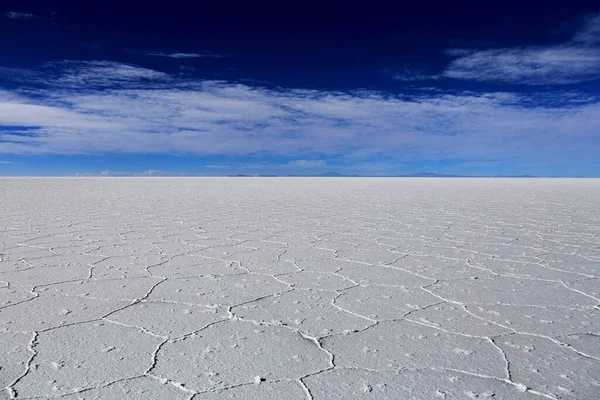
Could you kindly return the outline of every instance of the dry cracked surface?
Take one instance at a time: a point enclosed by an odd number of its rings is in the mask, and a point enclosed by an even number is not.
[[[0,179],[0,388],[0,399],[402,399],[593,399],[600,391],[600,180],[488,179],[163,178]]]

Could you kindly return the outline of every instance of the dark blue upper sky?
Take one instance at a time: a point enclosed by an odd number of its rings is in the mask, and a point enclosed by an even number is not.
[[[259,5],[254,2],[225,2],[221,5],[173,1],[160,6],[139,2],[106,2],[0,1],[0,175],[129,175],[318,174],[326,172],[373,175],[408,174],[423,171],[467,175],[516,174],[600,177],[600,7],[593,1],[549,1],[425,2],[421,5],[333,4]]]

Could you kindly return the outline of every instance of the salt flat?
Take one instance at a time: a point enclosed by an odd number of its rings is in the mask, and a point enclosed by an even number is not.
[[[593,399],[600,393],[600,180],[533,179],[191,178],[0,178],[0,388],[0,398],[135,399],[442,399],[469,398],[522,399],[536,398]]]

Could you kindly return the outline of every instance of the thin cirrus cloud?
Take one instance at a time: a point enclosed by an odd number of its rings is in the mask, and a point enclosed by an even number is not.
[[[427,80],[436,80],[440,78],[440,75],[431,75],[419,73],[412,71],[405,67],[404,71],[391,73],[389,70],[384,71],[384,74],[391,76],[395,80],[409,82],[413,82]]]
[[[227,57],[224,55],[218,54],[207,51],[195,53],[171,52],[146,52],[145,54],[149,56],[160,57],[172,58],[177,59],[183,59],[206,58],[218,58]]]
[[[445,54],[454,58],[440,74],[428,75],[407,71],[393,75],[393,79],[403,81],[433,80],[444,78],[472,81],[508,84],[539,85],[557,85],[572,84],[600,79],[600,14],[585,17],[579,28],[568,42],[556,45],[542,46],[528,46],[513,48],[503,48],[479,50],[467,49],[448,49]]]
[[[287,163],[291,166],[303,168],[315,168],[324,167],[326,164],[326,162],[322,160],[306,160],[300,159],[302,160],[294,160]]]
[[[401,162],[422,159],[489,159],[566,162],[577,157],[578,162],[593,161],[600,145],[597,129],[600,124],[600,99],[575,92],[521,95],[512,93],[450,93],[425,91],[411,96],[397,96],[366,90],[333,91],[294,89],[274,89],[231,82],[193,80],[140,67],[113,62],[70,62],[48,64],[39,71],[23,71],[21,76],[13,71],[2,79],[13,79],[17,89],[0,91],[0,154],[26,155],[49,154],[161,153],[235,156],[260,154],[284,156],[297,167],[316,168],[325,166],[324,159],[342,157],[360,162],[389,157]]]
[[[600,43],[600,13],[595,15],[588,15],[583,21],[582,27],[575,34],[573,38],[573,42],[577,43],[590,44],[596,44]]]
[[[8,11],[5,14],[6,17],[12,19],[24,19],[37,18],[37,16],[33,14],[29,13],[22,12]]]
[[[151,82],[160,80],[167,81],[170,77],[165,73],[121,63],[106,61],[92,61],[88,62],[72,61],[46,63],[46,67],[49,71],[49,75],[39,75],[42,81],[46,80],[50,83],[61,88],[77,88],[114,87],[120,85],[126,85],[130,87],[137,85],[144,85]]]
[[[443,76],[456,79],[533,85],[568,84],[594,80],[600,78],[600,49],[581,47],[570,45],[547,47],[531,47],[515,49],[496,49],[471,52],[452,61],[443,74]]]
[[[54,87],[63,90],[79,89],[84,90],[96,90],[109,87],[114,88],[125,85],[129,88],[146,85],[151,82],[166,82],[170,81],[170,76],[161,72],[112,61],[62,61],[58,62],[47,62],[40,70],[34,70],[0,67],[0,78],[22,87],[45,88]]]

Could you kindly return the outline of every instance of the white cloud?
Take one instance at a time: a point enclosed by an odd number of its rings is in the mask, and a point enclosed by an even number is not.
[[[400,81],[411,82],[427,80],[436,80],[440,78],[440,75],[428,75],[419,73],[406,69],[402,72],[398,72],[391,75],[392,79]]]
[[[554,160],[563,159],[593,160],[600,146],[600,100],[574,92],[553,93],[547,97],[537,94],[528,96],[505,93],[469,94],[428,93],[408,98],[368,91],[337,92],[312,90],[272,89],[220,81],[189,81],[139,67],[115,63],[97,62],[93,63],[62,63],[51,68],[46,85],[28,89],[23,82],[19,93],[0,91],[0,126],[29,127],[27,134],[20,134],[17,128],[0,130],[0,154],[164,153],[177,154],[249,155],[268,154],[292,157],[306,167],[317,167],[321,159],[333,157],[352,157],[355,161],[391,156],[398,162],[420,159],[477,158]]]
[[[314,168],[323,167],[327,165],[325,161],[321,160],[294,160],[289,162],[290,167],[291,166],[303,168]]]
[[[542,47],[531,47],[516,49],[497,49],[472,52],[453,61],[444,72],[444,76],[457,79],[538,85],[553,84],[566,84],[592,80],[600,78],[600,49],[578,47],[570,46]]]
[[[205,168],[212,169],[221,169],[230,168],[230,165],[226,164],[207,164],[209,165],[204,165]]]
[[[155,176],[153,177],[160,176],[167,176],[168,174],[167,172],[160,170],[156,170],[148,169],[150,170],[146,170],[140,173],[136,176],[148,176],[150,177]]]
[[[600,79],[600,13],[584,18],[579,28],[568,42],[560,44],[541,46],[529,46],[478,50],[470,49],[448,49],[443,53],[454,58],[440,74],[424,74],[406,69],[402,72],[393,73],[385,72],[395,80],[411,82],[418,81],[436,80],[444,78],[511,84],[540,85],[559,85],[590,81]]]
[[[179,59],[202,58],[220,58],[225,56],[223,55],[217,54],[207,51],[203,52],[197,53],[169,52],[146,52],[145,54],[150,56],[165,57]]]
[[[458,57],[450,63],[442,75],[449,78],[480,81],[534,85],[567,84],[600,79],[600,46],[594,46],[600,43],[600,14],[588,17],[570,41],[564,44],[548,46],[532,46],[516,48],[506,48],[482,50],[451,49],[446,52],[449,56]]]
[[[64,61],[60,62],[46,63],[45,67],[48,72],[49,78],[49,83],[58,86],[63,89],[68,88],[86,88],[102,86],[108,86],[113,87],[120,84],[126,84],[130,87],[135,84],[145,85],[151,82],[164,81],[169,79],[168,75],[164,73],[132,65],[107,61],[91,61],[87,62],[79,61]]]
[[[6,17],[10,18],[11,19],[22,19],[33,18],[37,18],[37,16],[33,14],[29,13],[19,12],[9,11],[5,13]]]
[[[595,15],[590,15],[585,18],[581,28],[578,32],[576,32],[573,38],[574,42],[589,44],[595,44],[600,43],[600,13]]]

